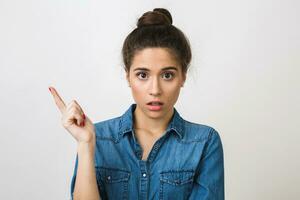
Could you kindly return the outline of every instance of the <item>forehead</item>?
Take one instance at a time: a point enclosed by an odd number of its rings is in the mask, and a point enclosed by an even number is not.
[[[133,57],[131,69],[134,70],[135,68],[139,68],[141,67],[155,70],[156,69],[160,69],[166,67],[172,66],[177,68],[179,67],[176,59],[174,55],[168,49],[164,48],[157,47],[155,48],[146,48],[135,53],[134,57]]]

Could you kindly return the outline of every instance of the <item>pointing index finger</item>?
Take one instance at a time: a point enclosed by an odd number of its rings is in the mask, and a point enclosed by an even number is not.
[[[49,89],[51,93],[52,94],[56,104],[61,112],[62,114],[66,108],[66,106],[64,102],[61,97],[60,97],[58,93],[54,87],[49,87]]]

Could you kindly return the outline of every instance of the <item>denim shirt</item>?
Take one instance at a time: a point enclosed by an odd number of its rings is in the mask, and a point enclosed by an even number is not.
[[[212,127],[187,121],[181,117],[175,107],[173,115],[164,133],[154,144],[148,156],[147,160],[142,160],[142,149],[134,135],[133,122],[133,113],[137,104],[132,104],[126,112],[121,116],[96,123],[94,123],[96,137],[95,158],[95,164],[96,178],[99,192],[102,200],[146,200],[150,199],[171,200],[182,200],[186,199],[197,200],[224,200],[224,170],[223,151],[221,139],[217,131]],[[78,161],[78,155],[77,153],[73,176],[71,182],[71,199],[73,199],[73,195],[76,177]]]

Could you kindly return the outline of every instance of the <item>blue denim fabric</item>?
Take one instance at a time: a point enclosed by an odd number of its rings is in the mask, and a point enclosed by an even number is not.
[[[134,136],[133,123],[133,112],[136,108],[136,104],[132,104],[128,110],[121,116],[100,122],[94,124],[96,132],[95,165],[98,188],[102,199],[117,200],[146,200],[150,199],[171,200],[181,200],[185,199],[198,200],[224,200],[224,172],[223,149],[221,139],[217,131],[213,128],[206,125],[198,124],[187,121],[182,118],[174,107],[174,113],[170,122],[162,137],[156,141],[146,161],[142,160],[142,149]],[[76,161],[71,184],[71,200],[73,196],[78,160],[78,156],[76,156]]]

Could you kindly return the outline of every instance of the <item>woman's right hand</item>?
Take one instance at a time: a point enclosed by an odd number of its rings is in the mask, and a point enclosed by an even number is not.
[[[94,126],[90,119],[85,115],[82,109],[78,103],[75,100],[71,101],[67,106],[64,102],[54,87],[49,87],[49,89],[53,97],[58,108],[62,114],[62,124],[65,129],[76,139],[78,143],[94,143],[95,141],[95,131]]]

